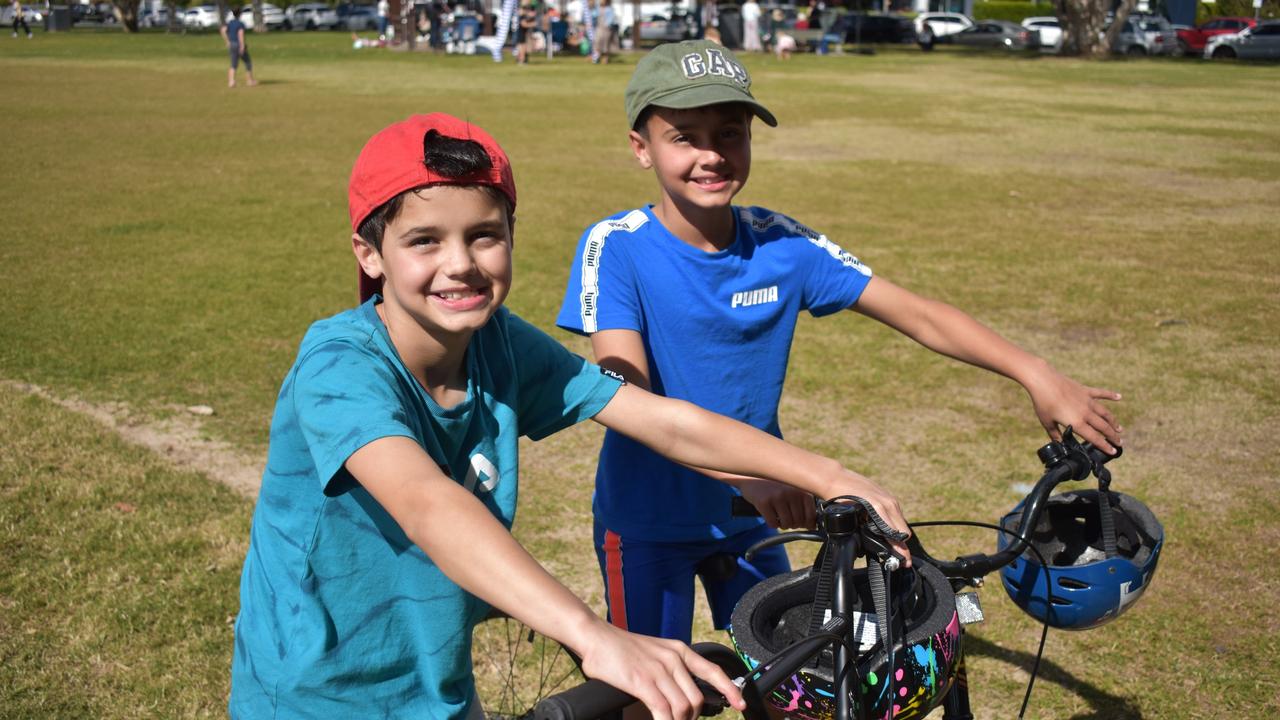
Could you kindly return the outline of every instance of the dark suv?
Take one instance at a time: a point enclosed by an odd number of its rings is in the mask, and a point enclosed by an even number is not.
[[[887,14],[874,14],[848,13],[839,17],[830,33],[842,37],[844,42],[850,44],[866,43],[885,44],[910,43],[915,42],[915,31],[911,20],[903,16]]]

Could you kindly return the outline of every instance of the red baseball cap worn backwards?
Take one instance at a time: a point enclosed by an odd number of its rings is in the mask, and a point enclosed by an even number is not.
[[[370,214],[380,206],[403,192],[428,185],[481,185],[495,187],[509,199],[513,211],[516,204],[516,189],[509,159],[497,142],[483,129],[442,112],[423,115],[416,115],[387,127],[370,138],[360,153],[353,168],[349,184],[349,210],[353,233],[358,231],[360,226]],[[445,177],[435,173],[424,163],[424,137],[432,129],[447,137],[474,141],[482,146],[491,159],[490,169],[458,177]],[[381,289],[381,280],[368,277],[358,265],[360,297],[362,303]]]

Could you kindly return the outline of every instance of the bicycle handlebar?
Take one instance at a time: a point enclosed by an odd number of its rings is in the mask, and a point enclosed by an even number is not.
[[[1027,548],[1029,534],[1038,521],[1041,511],[1053,490],[1063,482],[1083,480],[1093,474],[1101,476],[1106,463],[1121,456],[1123,450],[1117,446],[1115,455],[1110,455],[1087,442],[1077,442],[1068,427],[1062,442],[1052,442],[1040,448],[1037,454],[1047,470],[1024,500],[1021,521],[1012,542],[1005,549],[993,554],[980,553],[962,556],[953,561],[940,561],[928,555],[914,535],[907,543],[912,554],[934,565],[950,579],[973,581],[1005,566],[1017,559]]]
[[[577,686],[545,698],[536,705],[533,711],[533,720],[592,720],[621,710],[637,701],[634,697],[602,681],[591,679]],[[711,642],[703,642],[692,645],[694,651],[718,665],[732,678],[738,678],[744,675],[747,671],[738,655],[725,646]],[[703,715],[716,715],[726,707],[725,699],[713,688],[695,677],[696,684],[704,693]],[[749,712],[743,714],[749,720],[753,717]]]

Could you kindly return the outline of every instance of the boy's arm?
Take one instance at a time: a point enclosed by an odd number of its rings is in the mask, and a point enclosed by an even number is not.
[[[442,571],[461,587],[573,650],[583,659],[583,672],[617,687],[640,699],[659,720],[696,717],[702,697],[690,678],[690,672],[708,681],[740,710],[745,706],[737,689],[719,668],[681,643],[631,634],[605,623],[535,561],[476,497],[445,475],[413,439],[393,436],[375,440],[353,453],[344,466]]]
[[[852,495],[866,499],[887,523],[900,531],[910,532],[896,498],[871,480],[846,469],[835,461],[801,449],[751,426],[705,410],[691,403],[656,395],[631,385],[625,385],[593,419],[644,444],[656,452],[676,462],[743,476],[773,478],[823,498]],[[903,543],[894,542],[896,549],[910,562],[909,553]]]
[[[229,47],[230,43],[227,29],[225,24],[220,27],[220,33],[223,39],[226,46]]]
[[[1023,386],[1030,396],[1038,419],[1052,439],[1061,440],[1061,428],[1070,426],[1083,438],[1112,454],[1122,442],[1122,429],[1102,400],[1121,400],[1120,394],[1110,390],[1085,386],[1060,373],[1045,360],[1023,350],[953,306],[920,296],[876,276],[869,283],[852,309],[888,325],[934,351],[1011,378]]]
[[[758,509],[766,523],[775,528],[814,528],[816,521],[816,514],[812,497],[807,493],[771,480],[732,474],[686,464],[690,469],[736,487],[749,502]],[[647,391],[651,390],[647,357],[640,332],[626,329],[601,330],[590,335],[596,363],[623,376],[627,382]]]

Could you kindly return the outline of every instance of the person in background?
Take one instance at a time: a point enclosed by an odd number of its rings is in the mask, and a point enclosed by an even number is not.
[[[533,38],[537,23],[537,14],[532,2],[525,2],[520,9],[518,19],[516,43],[517,57],[517,64],[528,64],[529,55],[532,50]]]
[[[595,46],[593,50],[593,61],[602,64],[609,64],[617,43],[616,31],[617,23],[617,16],[612,4],[612,0],[601,0],[595,19]]]
[[[760,23],[762,12],[760,5],[754,0],[747,0],[741,6],[741,15],[743,22],[743,50],[749,52],[759,52],[763,50],[763,46],[761,42],[761,32]]]
[[[386,39],[387,31],[389,24],[389,17],[390,5],[388,0],[379,0],[376,6],[377,19],[379,38]]]
[[[20,25],[25,33],[27,38],[30,39],[34,36],[29,26],[25,19],[22,6],[20,0],[12,0],[11,6],[13,15],[12,21],[13,27],[12,37],[17,38]]]
[[[220,31],[230,56],[230,67],[228,71],[228,88],[236,88],[236,77],[239,61],[243,59],[247,75],[248,86],[255,86],[257,82],[254,76],[252,62],[245,37],[245,26],[239,18],[242,11],[241,6],[233,7],[231,20],[221,27]]]

